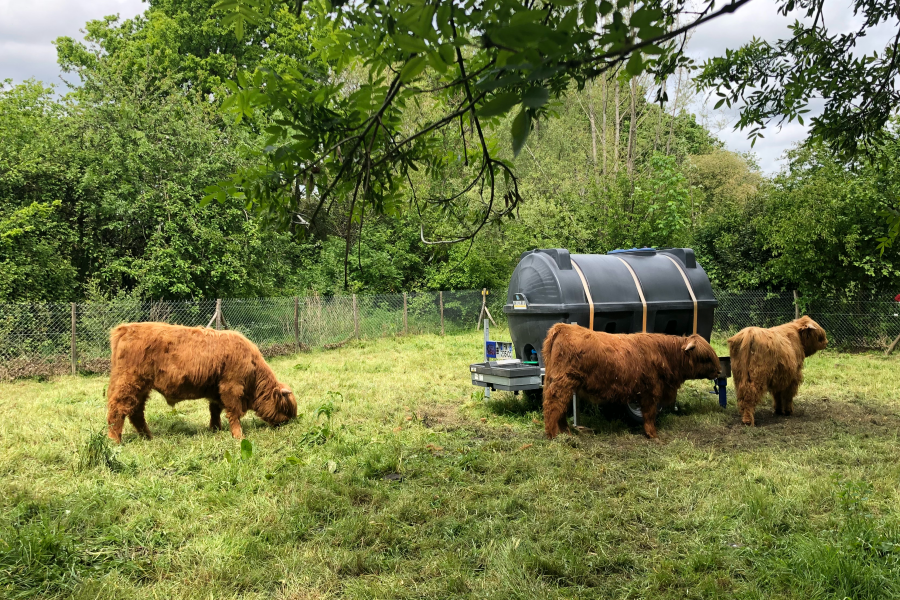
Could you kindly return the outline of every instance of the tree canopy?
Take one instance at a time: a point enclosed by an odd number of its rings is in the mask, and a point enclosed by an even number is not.
[[[361,3],[322,0],[285,3],[327,33],[316,43],[317,55],[331,66],[330,84],[314,87],[311,71],[262,69],[238,76],[226,105],[241,118],[264,106],[280,115],[269,129],[265,164],[236,174],[229,183],[210,189],[209,199],[237,195],[254,207],[287,216],[313,229],[337,198],[350,198],[349,222],[359,222],[367,208],[379,214],[396,209],[412,170],[443,171],[459,160],[472,169],[462,187],[413,201],[415,213],[424,214],[429,205],[461,221],[450,241],[469,240],[487,224],[511,216],[522,199],[511,158],[518,155],[537,122],[553,113],[553,100],[612,71],[632,78],[647,73],[652,76],[657,101],[666,102],[666,82],[678,68],[693,66],[684,49],[684,33],[723,14],[736,11],[750,0],[715,1],[649,0],[644,2],[496,0],[469,1],[384,0]],[[705,63],[697,84],[715,89],[724,104],[741,106],[740,126],[755,140],[769,122],[803,121],[812,98],[825,98],[824,112],[812,119],[812,136],[846,160],[857,160],[890,137],[885,128],[897,105],[897,36],[882,52],[864,56],[853,53],[858,40],[876,25],[900,18],[894,5],[876,0],[856,0],[852,6],[863,22],[857,31],[832,35],[824,25],[824,0],[778,0],[776,9],[784,15],[798,11],[812,23],[794,23],[791,38],[772,44],[758,40]],[[221,0],[217,5],[238,36],[282,4],[274,0]],[[478,214],[471,214],[467,191],[488,189]],[[366,74],[349,82],[343,74],[357,66]],[[508,128],[507,143],[498,144],[496,124]],[[310,188],[307,204],[297,200],[299,188]],[[446,137],[457,135],[456,148],[447,148]]]
[[[661,87],[650,55],[642,74],[629,73],[626,61],[595,76],[573,79],[557,92],[543,85],[562,74],[522,82],[518,55],[545,54],[545,47],[486,47],[483,73],[461,77],[486,42],[471,32],[444,74],[430,63],[411,79],[400,77],[407,62],[369,61],[359,48],[344,55],[336,45],[352,43],[333,15],[279,4],[257,14],[238,44],[225,13],[212,8],[216,0],[151,1],[144,16],[122,21],[110,18],[89,22],[85,41],[59,39],[59,62],[79,79],[64,97],[36,82],[0,86],[0,300],[72,300],[127,293],[147,299],[416,290],[505,286],[520,252],[538,247],[563,247],[589,253],[634,246],[692,246],[718,288],[798,289],[806,293],[853,294],[900,285],[898,250],[887,245],[880,256],[872,249],[891,234],[881,215],[896,211],[897,130],[893,121],[886,123],[875,161],[844,162],[826,142],[810,142],[791,151],[783,171],[773,178],[761,174],[753,156],[728,152],[701,118],[687,112],[697,87],[685,63],[662,83],[668,102],[656,103]],[[337,144],[327,157],[302,128],[306,124]],[[514,125],[524,110],[530,120],[527,139],[515,146]],[[499,79],[483,81],[494,56],[510,61]],[[488,107],[507,91],[516,102],[492,115]],[[378,119],[370,120],[385,104],[391,77],[397,80],[396,95]],[[595,34],[616,21],[612,11],[596,17]],[[359,150],[346,136],[360,135],[374,121]],[[559,5],[577,11],[580,28],[585,4]],[[219,201],[200,203],[210,185]],[[447,125],[423,130],[462,109]],[[466,85],[482,99],[469,106]],[[232,193],[214,186],[225,179],[235,186]]]

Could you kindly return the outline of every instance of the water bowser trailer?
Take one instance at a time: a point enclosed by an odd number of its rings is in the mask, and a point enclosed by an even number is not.
[[[473,385],[484,387],[487,396],[491,390],[520,391],[540,390],[543,383],[544,367],[542,348],[547,331],[556,323],[569,323],[613,334],[645,332],[682,336],[696,333],[709,341],[713,329],[714,311],[717,305],[709,279],[690,248],[675,248],[614,250],[606,254],[570,254],[565,248],[531,250],[523,253],[511,277],[503,310],[507,317],[512,342],[494,342],[485,337],[485,361],[470,366]],[[725,408],[727,377],[731,375],[729,357],[719,357],[723,368],[713,386],[721,406]],[[629,414],[638,421],[642,419],[639,406],[629,405]],[[506,356],[497,353],[498,348],[506,351]],[[577,420],[577,401],[574,405]]]

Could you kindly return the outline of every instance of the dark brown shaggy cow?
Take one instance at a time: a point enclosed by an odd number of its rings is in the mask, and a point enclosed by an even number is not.
[[[574,392],[599,403],[618,403],[639,402],[644,418],[644,430],[650,438],[657,438],[655,421],[658,407],[674,404],[678,390],[686,379],[712,379],[721,371],[718,357],[708,342],[700,336],[680,337],[662,334],[611,334],[593,331],[576,325],[556,324],[549,331],[543,345],[545,372],[543,403],[546,436],[552,440],[560,431],[568,431],[566,414]]]
[[[771,328],[748,327],[742,330],[728,340],[731,367],[738,399],[738,407],[744,423],[753,426],[755,422],[755,408],[767,391],[772,394],[775,414],[791,415],[793,411],[793,400],[802,381],[802,371],[804,359],[827,346],[826,333],[818,324],[806,315],[791,322]]]
[[[148,438],[152,437],[143,413],[150,390],[157,390],[171,406],[183,400],[206,398],[210,401],[210,427],[215,430],[221,428],[221,413],[224,407],[234,439],[243,438],[240,418],[251,409],[269,425],[278,425],[296,416],[297,403],[290,389],[279,382],[256,346],[239,333],[156,323],[134,323],[117,326],[111,333],[112,362],[108,396],[109,437],[120,443],[125,417],[129,418],[136,431]]]

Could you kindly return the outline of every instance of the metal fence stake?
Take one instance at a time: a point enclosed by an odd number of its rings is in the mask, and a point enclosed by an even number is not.
[[[72,375],[77,375],[77,352],[76,329],[76,318],[77,312],[76,303],[72,302],[71,305],[71,365]]]
[[[359,337],[359,317],[358,310],[357,295],[353,293],[352,298],[352,303],[354,326],[354,336],[357,340]]]
[[[798,298],[798,294],[797,290],[793,290],[793,295],[795,311],[795,319],[799,319],[800,318],[800,314]]]
[[[294,331],[295,345],[298,352],[299,352],[301,348],[300,344],[299,333],[299,299],[296,295],[294,298]]]
[[[407,302],[407,292],[403,292],[403,325],[404,335],[408,335]]]
[[[445,336],[444,323],[444,315],[443,294],[441,290],[439,293],[440,316],[441,336]]]

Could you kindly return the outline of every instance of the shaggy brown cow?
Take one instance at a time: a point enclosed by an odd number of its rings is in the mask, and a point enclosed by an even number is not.
[[[612,334],[591,331],[578,325],[556,324],[549,331],[543,345],[543,358],[545,366],[545,378],[543,406],[546,436],[552,440],[560,431],[568,431],[566,413],[574,393],[583,394],[593,402],[639,402],[644,418],[644,430],[650,438],[657,438],[655,421],[658,407],[674,404],[678,390],[686,379],[712,379],[721,371],[718,357],[708,342],[700,336],[680,337],[662,334]]]
[[[804,359],[827,346],[826,333],[818,324],[806,315],[789,323],[767,329],[755,327],[749,327],[742,330],[728,340],[731,367],[738,399],[738,407],[744,423],[753,426],[755,422],[755,408],[767,391],[772,394],[775,414],[791,415],[793,411],[793,400],[802,381],[802,371]]]
[[[148,438],[152,437],[144,416],[145,404],[151,390],[157,390],[171,406],[182,400],[206,398],[210,401],[210,427],[215,430],[221,428],[221,413],[224,407],[234,439],[243,438],[240,418],[249,410],[255,411],[259,417],[271,425],[281,424],[296,416],[297,404],[290,389],[280,383],[256,346],[239,333],[156,323],[133,323],[118,326],[111,332],[112,364],[108,394],[108,409],[109,437],[119,443],[126,415],[138,432]]]

